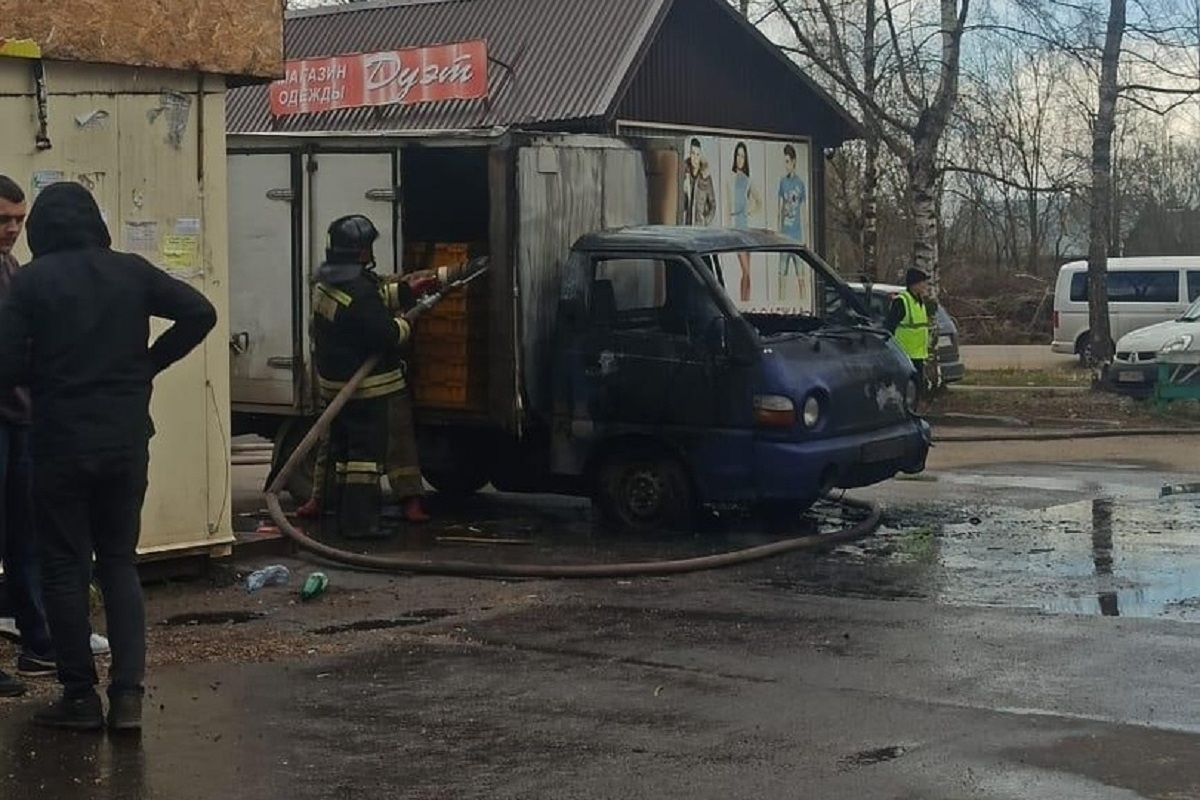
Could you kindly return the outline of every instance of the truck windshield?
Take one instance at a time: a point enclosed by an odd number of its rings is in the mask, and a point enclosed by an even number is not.
[[[1200,321],[1200,298],[1199,298],[1191,304],[1178,319],[1177,321],[1184,322],[1193,322]]]
[[[712,271],[734,306],[763,334],[810,331],[833,325],[870,326],[871,322],[865,309],[843,282],[824,266],[809,260],[807,254],[799,250],[779,250],[727,251],[704,254],[701,259]]]

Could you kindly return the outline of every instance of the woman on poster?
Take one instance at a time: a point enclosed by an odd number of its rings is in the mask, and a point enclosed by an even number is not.
[[[762,200],[760,194],[751,182],[748,149],[744,141],[740,141],[735,145],[732,169],[732,180],[729,186],[729,201],[728,205],[732,227],[745,229],[749,227],[749,217],[758,213],[762,206]],[[750,252],[738,252],[737,257],[741,271],[740,292],[741,302],[748,303],[751,298]]]

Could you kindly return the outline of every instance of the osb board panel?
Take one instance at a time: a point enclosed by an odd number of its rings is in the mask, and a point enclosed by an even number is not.
[[[268,78],[283,77],[283,0],[193,0],[186,2],[155,0],[54,0],[50,3],[27,0],[0,0],[0,38],[33,40],[40,45],[45,59],[144,66]]]

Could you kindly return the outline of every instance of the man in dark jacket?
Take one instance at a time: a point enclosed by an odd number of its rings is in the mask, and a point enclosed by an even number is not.
[[[26,389],[18,388],[0,395],[0,555],[4,563],[6,592],[21,639],[21,652],[17,665],[18,674],[31,677],[55,674],[55,660],[44,611],[38,567],[33,549],[34,535],[31,505],[31,476],[28,441],[29,399]],[[26,213],[26,197],[20,186],[7,176],[0,175],[0,303],[5,298],[19,266],[12,252],[23,229]],[[24,692],[24,686],[0,670],[0,696],[15,696]]]
[[[43,190],[32,206],[26,234],[34,259],[14,276],[7,300],[0,310],[0,386],[29,385],[32,400],[31,447],[34,470],[33,499],[46,606],[63,694],[59,702],[35,715],[35,721],[46,726],[89,730],[104,728],[103,707],[95,689],[98,680],[89,641],[88,597],[94,553],[112,649],[108,725],[114,731],[140,729],[145,660],[144,602],[134,560],[148,475],[148,442],[153,433],[149,407],[154,377],[198,346],[216,323],[215,309],[200,292],[171,277],[139,256],[111,251],[111,238],[93,197],[78,183],[56,183]],[[175,322],[148,347],[151,316]]]
[[[379,235],[371,220],[357,214],[336,219],[329,227],[326,261],[318,270],[313,295],[313,332],[316,364],[322,397],[327,403],[338,393],[367,358],[376,354],[381,357],[373,372],[365,378],[330,426],[329,455],[334,467],[332,474],[335,498],[330,498],[336,506],[339,532],[346,538],[376,538],[387,535],[380,527],[380,484],[387,458],[389,399],[407,388],[400,349],[410,339],[410,323],[389,311],[381,281],[374,273],[373,243]]]

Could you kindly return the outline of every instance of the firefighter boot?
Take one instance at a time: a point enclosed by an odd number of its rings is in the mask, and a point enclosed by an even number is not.
[[[430,517],[423,507],[421,497],[419,496],[413,496],[408,498],[403,502],[402,507],[403,518],[410,523],[418,524],[430,521]]]
[[[390,534],[380,525],[381,499],[379,485],[359,484],[349,484],[342,487],[338,509],[338,523],[340,535],[347,539],[378,539],[389,538]]]

